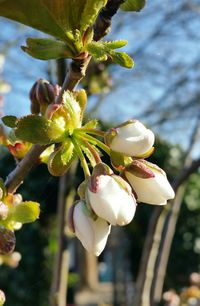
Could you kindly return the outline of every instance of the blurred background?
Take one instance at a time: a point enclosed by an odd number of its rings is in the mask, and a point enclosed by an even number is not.
[[[200,269],[200,175],[199,171],[200,147],[200,100],[200,0],[156,0],[148,1],[141,13],[119,13],[114,19],[108,39],[127,39],[129,43],[125,50],[129,52],[135,61],[135,69],[127,70],[109,63],[90,63],[87,76],[80,86],[88,90],[89,98],[87,118],[98,118],[103,130],[132,118],[137,118],[147,125],[157,134],[156,151],[151,160],[164,169],[177,191],[176,203],[171,204],[162,212],[150,205],[140,204],[133,222],[125,228],[114,228],[105,251],[97,260],[93,256],[86,254],[79,242],[66,230],[70,256],[68,286],[68,304],[81,305],[108,305],[121,306],[138,305],[135,299],[138,295],[143,296],[147,291],[151,301],[152,294],[156,303],[149,305],[200,305],[199,277]],[[17,254],[11,258],[0,258],[0,287],[5,291],[7,298],[6,306],[46,306],[48,302],[53,272],[54,258],[57,248],[57,220],[56,216],[59,185],[59,179],[50,176],[45,165],[40,165],[29,174],[20,190],[24,197],[40,202],[42,207],[40,220],[30,225],[26,225],[17,234]],[[29,90],[37,78],[45,78],[55,84],[62,62],[44,62],[32,59],[20,49],[27,37],[42,35],[38,32],[2,18],[0,18],[0,114],[20,116],[30,113]],[[15,160],[2,145],[0,151],[0,176],[5,178],[15,166]],[[76,187],[82,180],[82,172],[78,167],[74,183],[67,198],[68,202],[72,201]],[[162,287],[158,285],[159,275],[165,277],[163,296]],[[153,270],[156,277],[150,277],[151,289],[145,282]],[[158,230],[158,222],[162,222],[162,230]],[[181,173],[186,175],[184,181],[180,179]],[[167,264],[166,274],[161,268]],[[156,258],[150,256],[156,252]],[[142,306],[148,306],[143,300]],[[168,252],[171,248],[170,254],[168,262]],[[150,243],[148,237],[153,238]]]

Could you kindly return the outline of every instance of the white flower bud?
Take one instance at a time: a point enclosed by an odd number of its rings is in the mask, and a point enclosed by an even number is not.
[[[124,173],[129,182],[136,193],[137,195],[137,200],[140,202],[157,205],[165,205],[169,199],[173,199],[175,197],[175,193],[167,179],[166,173],[155,165],[150,163],[145,162],[147,168],[153,174],[148,176],[147,174],[142,177],[142,175],[131,169],[127,169]],[[148,165],[152,165],[149,169]]]
[[[7,218],[9,211],[8,206],[4,204],[4,203],[0,201],[0,220],[5,220]]]
[[[72,219],[73,229],[77,237],[81,242],[84,247],[87,251],[92,253],[97,256],[99,256],[104,249],[107,241],[108,236],[110,233],[111,226],[104,220],[100,218],[98,218],[95,220],[92,219],[87,212],[86,204],[82,201],[81,201],[73,207]]]
[[[115,176],[104,175],[100,175],[96,177],[96,184],[94,178],[92,182],[95,186],[89,186],[87,192],[89,203],[97,216],[106,220],[112,225],[118,225],[122,226],[127,224],[131,222],[134,216],[136,208],[136,202],[134,197],[133,197],[131,188],[128,183],[124,181],[121,177]]]
[[[108,133],[106,137],[106,141],[112,150],[128,156],[140,156],[148,152],[152,147],[154,143],[155,139],[155,137],[152,131],[148,129],[140,122],[136,120],[134,121],[129,121],[114,129],[111,129]]]

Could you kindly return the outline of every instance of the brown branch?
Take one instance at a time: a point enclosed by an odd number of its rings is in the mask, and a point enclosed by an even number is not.
[[[18,163],[16,167],[8,176],[5,183],[9,192],[11,193],[15,192],[18,187],[22,184],[24,179],[27,174],[32,168],[38,164],[38,161],[39,157],[44,150],[45,150],[46,146],[36,145],[34,145],[30,150],[26,156],[24,157],[22,161]]]

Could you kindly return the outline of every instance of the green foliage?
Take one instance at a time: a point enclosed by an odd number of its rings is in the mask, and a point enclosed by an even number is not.
[[[15,136],[24,141],[27,141],[34,144],[43,144],[43,145],[52,143],[53,142],[60,142],[60,139],[63,134],[63,130],[55,123],[50,120],[48,120],[41,116],[33,115],[28,115],[18,120],[17,125],[15,129]]]
[[[71,165],[71,163],[75,160],[76,156],[75,151],[74,153],[74,148],[73,144],[70,140],[66,140],[64,144],[58,148],[54,150],[54,152],[49,156],[48,165],[48,169],[51,175],[56,176],[60,176],[64,174],[68,170]]]
[[[90,26],[92,26],[101,8],[105,6],[107,2],[107,0],[95,0],[97,1],[91,0],[87,0],[82,14],[81,16],[80,25],[80,31],[83,32],[87,30]]]
[[[20,204],[15,206],[11,216],[12,218],[15,222],[19,222],[23,224],[26,223],[30,223],[36,221],[39,217],[40,211],[40,207],[38,203],[30,201],[25,201],[27,202],[23,202]]]
[[[12,128],[14,128],[16,125],[17,121],[17,117],[13,116],[3,116],[5,117],[1,118],[4,124],[9,127]]]
[[[145,6],[146,0],[127,0],[119,7],[124,11],[137,11],[137,12],[139,11]]]
[[[94,119],[95,120],[91,120],[86,123],[83,128],[88,129],[95,129],[96,128],[98,124],[98,120]]]
[[[22,0],[14,1],[16,0],[0,0],[0,16],[8,18],[26,25],[41,31],[58,39],[59,40],[47,39],[33,39],[29,38],[27,41],[27,46],[21,48],[33,57],[44,60],[62,58],[75,58],[84,51],[84,44],[91,40],[93,35],[89,28],[94,22],[101,8],[106,4],[107,0],[99,0],[95,1],[87,0],[77,0],[76,2],[73,0],[36,0],[32,1]]]
[[[124,47],[127,43],[127,41],[125,41],[119,40],[121,41],[107,42],[94,42],[88,43],[87,48],[88,52],[92,54],[96,60],[100,61],[103,60],[103,61],[109,59],[107,58],[111,58],[113,62],[114,62],[126,68],[132,68],[134,64],[133,60],[131,58],[127,53],[123,52],[117,52],[113,49]]]
[[[81,123],[81,108],[79,104],[76,100],[73,93],[69,91],[65,91],[65,92],[63,95],[63,103],[65,106],[68,112],[69,116],[68,124],[66,125],[70,135],[72,133],[74,129],[80,127]]]
[[[27,52],[30,55],[35,58],[43,60],[55,59],[64,58],[72,58],[73,54],[71,50],[68,45],[64,42],[60,40],[39,38],[38,39],[34,38],[28,38],[26,41],[27,46],[22,46],[23,51]]]

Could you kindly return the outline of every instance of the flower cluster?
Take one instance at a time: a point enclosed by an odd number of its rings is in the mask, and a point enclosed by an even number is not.
[[[115,170],[119,172],[118,176],[105,164],[101,162],[97,163],[93,170],[92,175],[88,176],[79,188],[79,192],[80,200],[71,207],[69,216],[71,229],[79,239],[87,250],[98,256],[104,250],[111,227],[116,225],[123,226],[129,224],[132,220],[135,214],[137,203],[141,202],[158,205],[165,205],[169,199],[174,198],[174,192],[167,179],[165,172],[156,165],[148,162],[144,159],[153,153],[154,134],[141,123],[135,120],[129,121],[113,129],[110,129],[105,135],[105,142],[110,151],[111,161]]]
[[[2,181],[0,181],[0,264],[5,263],[11,266],[16,266],[18,261],[20,260],[20,254],[16,252],[14,253],[13,252],[15,247],[16,241],[14,231],[20,229],[24,223],[34,222],[39,216],[40,211],[38,203],[29,201],[24,201],[24,203],[20,194],[15,194],[7,193],[6,189]],[[13,253],[12,257],[9,254]]]
[[[165,172],[156,165],[145,160],[154,152],[154,146],[155,137],[152,131],[148,129],[140,122],[136,120],[131,120],[105,132],[97,129],[97,120],[92,120],[83,125],[83,118],[87,102],[87,95],[83,89],[71,92],[67,91],[61,92],[59,86],[53,86],[48,81],[40,79],[33,86],[30,93],[32,115],[26,116],[19,119],[13,116],[7,116],[3,118],[3,122],[13,128],[12,132],[17,142],[22,142],[24,146],[16,146],[16,142],[10,150],[16,158],[24,154],[22,148],[30,148],[32,144],[40,144],[48,147],[40,157],[40,161],[47,163],[49,172],[55,176],[61,176],[67,171],[75,159],[79,158],[85,175],[85,180],[80,186],[78,192],[81,199],[71,207],[70,214],[70,220],[71,228],[86,249],[98,256],[103,250],[112,226],[123,226],[131,222],[135,214],[137,203],[142,202],[157,205],[165,205],[169,199],[174,198],[174,192],[167,179]],[[113,170],[101,160],[100,151],[103,151],[110,156],[111,163]],[[1,206],[2,214],[6,214],[6,207]],[[61,103],[57,104],[57,96],[61,97]]]

